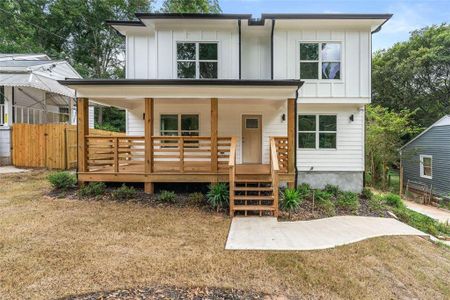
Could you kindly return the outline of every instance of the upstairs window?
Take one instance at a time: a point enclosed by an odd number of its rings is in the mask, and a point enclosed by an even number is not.
[[[341,79],[341,43],[300,43],[300,79],[332,80]]]
[[[336,144],[337,126],[336,115],[298,115],[298,147],[301,149],[336,149]]]
[[[424,178],[432,179],[432,156],[428,155],[420,155],[420,176]]]
[[[217,43],[203,42],[177,42],[177,78],[204,79],[209,79],[218,78],[218,58]]]

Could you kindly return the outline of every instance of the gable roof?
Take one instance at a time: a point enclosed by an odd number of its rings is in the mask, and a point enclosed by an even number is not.
[[[432,128],[434,127],[445,126],[450,126],[450,115],[445,115],[440,119],[427,128],[418,135],[401,147],[399,150],[400,151],[402,150],[414,141],[418,139],[426,133]]]

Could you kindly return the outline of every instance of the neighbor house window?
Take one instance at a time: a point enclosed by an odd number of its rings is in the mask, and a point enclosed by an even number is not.
[[[205,79],[218,78],[218,48],[217,43],[203,42],[177,42],[177,78]]]
[[[162,114],[160,121],[160,132],[161,136],[199,136],[199,114]]]
[[[420,176],[425,178],[432,179],[432,156],[428,155],[420,155]]]
[[[336,115],[298,115],[298,147],[302,149],[336,149],[336,144],[337,126]]]
[[[324,80],[341,79],[341,43],[300,43],[300,79],[320,79]]]

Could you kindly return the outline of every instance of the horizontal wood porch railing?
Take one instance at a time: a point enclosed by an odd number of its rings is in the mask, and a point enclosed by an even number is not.
[[[278,162],[279,168],[279,172],[282,173],[288,173],[288,166],[289,150],[288,137],[271,137],[271,144],[272,146],[272,141],[273,139],[275,150],[276,148],[276,155]]]
[[[230,153],[231,137],[219,137],[217,143],[217,151],[216,155],[212,155],[212,150],[211,137],[203,136],[194,137],[190,136],[153,136],[152,141],[153,147],[152,152],[151,169],[155,173],[173,172],[176,173],[194,173],[198,172],[207,173],[213,172],[222,173],[228,173],[228,164]],[[145,173],[145,150],[145,138],[142,136],[122,136],[118,137],[92,136],[86,136],[87,168],[88,172],[127,173]]]

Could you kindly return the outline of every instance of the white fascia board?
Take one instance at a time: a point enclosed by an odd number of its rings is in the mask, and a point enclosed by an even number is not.
[[[264,86],[226,86],[214,85],[200,86],[178,85],[169,86],[165,85],[157,85],[151,86],[139,85],[127,86],[119,85],[97,86],[87,85],[83,86],[71,85],[70,87],[77,91],[77,96],[80,97],[95,99],[141,99],[150,97],[157,98],[202,98],[206,99],[211,98],[248,99],[263,99],[284,100],[290,98],[295,98],[296,92],[296,88],[291,86],[282,87]]]

